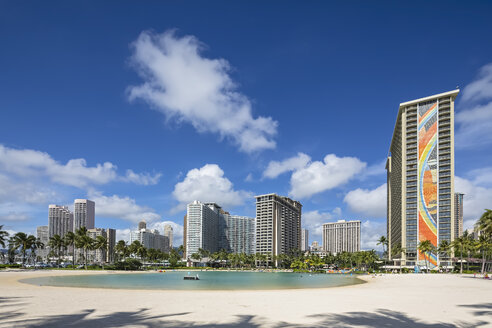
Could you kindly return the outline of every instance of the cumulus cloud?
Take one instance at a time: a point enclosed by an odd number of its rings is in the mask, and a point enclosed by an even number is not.
[[[0,214],[0,222],[5,221],[26,221],[30,219],[30,217],[28,214],[24,213],[12,212],[8,212],[10,213]]]
[[[140,185],[154,185],[158,183],[162,175],[161,173],[157,173],[153,175],[152,175],[148,173],[135,173],[133,170],[129,169],[126,172],[126,176],[122,178],[122,181],[125,181],[134,183]]]
[[[164,114],[168,120],[173,119],[191,124],[199,132],[209,132],[219,134],[221,138],[227,138],[237,145],[241,151],[249,153],[262,150],[275,148],[276,144],[273,138],[277,131],[277,122],[269,117],[253,117],[251,102],[247,97],[237,91],[237,87],[229,75],[230,67],[229,63],[223,59],[208,59],[201,54],[205,46],[194,36],[177,37],[174,31],[168,31],[162,34],[157,34],[147,31],[142,33],[132,45],[133,54],[131,60],[136,70],[145,82],[141,85],[128,88],[130,100],[141,99],[148,103],[154,109]]]
[[[118,240],[123,240],[127,243],[131,242],[130,241],[130,237],[131,229],[127,228],[128,229],[116,229],[116,242],[120,241]]]
[[[337,207],[331,212],[319,212],[318,210],[310,211],[302,213],[301,220],[302,218],[302,226],[309,231],[309,237],[310,241],[318,241],[321,245],[322,241],[322,225],[325,223],[332,222],[337,219],[341,219],[341,209]]]
[[[478,78],[474,81],[470,83],[464,88],[462,97],[463,101],[479,101],[484,99],[488,99],[492,98],[492,63],[489,63],[481,68],[478,75]]]
[[[492,206],[492,188],[488,187],[480,186],[467,179],[455,176],[455,192],[459,192],[464,194],[463,202],[464,228],[465,229],[473,228],[474,225],[486,209],[490,209]]]
[[[466,86],[463,91],[462,100],[462,104],[465,108],[457,113],[455,119],[457,124],[456,143],[456,148],[475,148],[492,144],[492,133],[485,133],[492,130],[492,62],[481,68],[477,79]]]
[[[348,204],[349,207],[353,212],[362,214],[368,217],[379,218],[386,217],[387,197],[387,187],[386,183],[372,190],[359,188],[348,192],[344,198],[344,202]]]
[[[96,185],[106,184],[113,181],[119,180],[133,182],[139,184],[155,184],[159,179],[160,175],[152,176],[146,173],[142,174],[138,174],[128,169],[126,176],[122,177],[118,176],[117,172],[117,168],[114,164],[107,162],[92,167],[88,166],[85,159],[71,159],[65,164],[60,163],[52,158],[48,153],[29,149],[13,149],[0,145],[0,171],[23,178],[30,178],[34,177],[47,178],[56,183],[81,188],[86,187],[91,184]]]
[[[91,200],[95,201],[96,205],[96,216],[103,217],[121,219],[136,223],[143,219],[149,222],[160,220],[160,215],[155,212],[155,210],[149,207],[138,205],[135,200],[127,196],[121,197],[117,195],[107,196],[97,191],[91,191],[88,195]]]
[[[386,235],[386,222],[384,221],[371,220],[361,221],[361,250],[369,250],[373,249],[381,252],[381,246],[378,246],[377,243],[380,236]]]
[[[50,189],[28,181],[15,181],[7,176],[0,173],[0,204],[15,202],[31,204],[45,204],[51,199],[56,199],[58,196],[56,192]]]
[[[291,188],[289,195],[295,198],[306,198],[318,193],[337,187],[347,182],[366,167],[366,163],[362,162],[357,158],[353,157],[338,157],[334,154],[325,155],[324,162],[316,161],[312,162],[305,167],[294,171],[291,177]]]
[[[224,172],[217,164],[207,164],[202,167],[193,169],[189,171],[183,181],[176,184],[173,193],[174,198],[180,203],[174,210],[175,212],[186,208],[186,204],[196,200],[204,202],[214,202],[226,208],[242,205],[245,199],[254,196],[250,192],[239,190],[234,190],[232,182],[224,176]]]
[[[306,167],[309,162],[311,161],[311,157],[305,154],[300,152],[296,156],[286,159],[282,161],[272,161],[268,164],[267,168],[263,174],[263,177],[273,179],[284,173],[301,169]]]

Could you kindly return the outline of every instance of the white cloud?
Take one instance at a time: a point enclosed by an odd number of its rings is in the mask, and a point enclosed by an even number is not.
[[[207,164],[198,169],[196,168],[189,171],[183,181],[176,184],[173,193],[174,198],[180,203],[173,211],[183,210],[187,204],[195,200],[206,202],[215,202],[226,209],[230,207],[238,206],[243,204],[246,198],[252,197],[252,193],[240,190],[238,191],[234,190],[232,182],[224,176],[224,172],[217,164]]]
[[[228,62],[223,59],[210,59],[202,56],[203,44],[193,36],[177,37],[173,31],[168,31],[162,34],[155,34],[147,31],[142,33],[132,45],[133,52],[132,63],[145,82],[141,85],[128,88],[130,100],[142,99],[148,103],[155,109],[163,113],[167,119],[175,119],[180,122],[190,123],[199,132],[210,132],[219,134],[221,138],[228,138],[243,151],[248,153],[262,150],[275,148],[276,144],[272,138],[276,134],[278,123],[269,117],[253,117],[251,103],[249,99],[237,91],[237,87],[229,75],[230,67]]]
[[[10,213],[0,214],[0,222],[5,221],[26,221],[30,219],[30,217],[28,214],[24,213],[12,212],[8,212]]]
[[[481,68],[479,72],[478,79],[470,83],[464,88],[463,93],[463,101],[477,101],[492,98],[492,63],[489,63]]]
[[[464,229],[473,228],[473,226],[483,213],[484,213],[485,209],[492,209],[492,188],[475,185],[472,181],[456,176],[455,179],[455,192],[465,193],[463,198],[464,204],[463,212],[464,218]]]
[[[455,120],[457,124],[456,143],[456,148],[475,148],[487,145],[492,144],[492,133],[488,133],[492,130],[492,96],[492,62],[481,68],[477,79],[466,86],[463,91],[462,102],[466,108],[456,113]]]
[[[286,159],[282,161],[272,161],[269,163],[267,168],[263,174],[263,177],[273,179],[286,172],[298,170],[306,167],[309,162],[311,161],[311,157],[305,154],[300,152],[296,156]]]
[[[318,241],[321,245],[322,241],[322,224],[327,223],[340,218],[341,214],[341,209],[337,207],[331,212],[320,212],[317,210],[302,213],[301,219],[302,221],[302,228],[309,230],[309,237],[310,241]]]
[[[492,186],[492,167],[483,167],[485,168],[474,169],[467,173],[467,177],[468,175],[472,180],[474,185],[491,186]]]
[[[71,159],[66,164],[62,164],[55,160],[47,153],[29,149],[14,149],[6,147],[0,144],[0,172],[5,172],[23,179],[28,179],[34,177],[43,178],[47,178],[56,183],[81,188],[87,187],[89,185],[99,185],[118,180],[133,182],[139,184],[152,184],[157,182],[160,176],[159,174],[153,177],[146,173],[142,174],[137,174],[130,170],[125,177],[119,177],[117,173],[117,168],[114,164],[107,162],[92,167],[88,166],[85,159]]]
[[[249,173],[244,180],[246,182],[252,182],[254,179],[252,173]]]
[[[116,229],[116,242],[120,241],[118,240],[123,240],[129,244],[130,238],[131,229],[127,228],[128,229]]]
[[[368,250],[373,249],[381,252],[381,246],[377,246],[378,239],[382,236],[387,234],[386,229],[386,221],[367,220],[361,222],[361,250]]]
[[[364,189],[359,188],[348,192],[344,198],[344,202],[348,204],[349,207],[353,212],[362,214],[369,217],[378,218],[386,217],[387,195],[387,187],[386,183],[372,190]]]
[[[26,181],[14,181],[7,176],[0,173],[0,204],[11,202],[15,202],[33,204],[44,204],[50,201],[50,199],[56,199],[57,195],[56,192],[45,187]]]
[[[362,178],[365,178],[371,176],[375,176],[382,175],[386,174],[386,168],[385,170],[386,165],[387,157],[379,162],[371,165],[366,168],[363,172],[362,174]]]
[[[121,197],[117,195],[106,196],[99,192],[95,191],[91,191],[88,195],[91,200],[95,201],[96,205],[96,216],[111,218],[122,219],[136,223],[143,219],[149,222],[157,221],[161,218],[159,214],[155,213],[155,210],[149,207],[138,205],[135,200],[127,196],[125,197]]]
[[[479,105],[470,109],[463,110],[456,114],[456,122],[458,123],[458,127],[455,139],[457,148],[475,148],[491,144],[492,142],[492,123],[492,101],[484,105]]]
[[[324,162],[318,161],[313,162],[301,169],[294,171],[291,177],[291,189],[289,193],[292,197],[299,198],[306,198],[318,193],[337,187],[347,182],[366,167],[366,163],[362,162],[357,158],[353,157],[338,157],[334,154],[325,155]]]
[[[157,173],[153,175],[152,175],[148,173],[135,173],[133,170],[129,169],[126,172],[126,176],[121,180],[123,181],[132,182],[139,185],[154,185],[158,183],[162,175],[161,173]]]

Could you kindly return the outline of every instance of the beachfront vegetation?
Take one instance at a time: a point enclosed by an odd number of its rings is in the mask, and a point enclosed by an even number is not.
[[[383,258],[379,258],[374,250],[351,253],[343,252],[335,255],[331,254],[302,252],[294,249],[288,254],[274,256],[267,254],[234,254],[223,250],[212,253],[200,248],[197,253],[192,254],[190,260],[184,258],[184,249],[182,245],[167,252],[145,248],[140,242],[136,241],[129,245],[123,240],[118,241],[114,249],[115,263],[106,267],[108,269],[136,270],[142,267],[152,268],[161,267],[183,267],[187,265],[198,265],[216,268],[253,269],[268,269],[272,268],[307,271],[350,269],[364,271],[378,270],[380,266],[388,263],[387,254],[391,254],[391,258],[398,260],[402,258],[406,251],[401,244],[397,244],[388,249],[388,239],[383,235],[376,243],[382,246]],[[51,237],[45,246],[32,235],[19,232],[10,237],[0,224],[0,246],[4,247],[8,245],[7,251],[0,254],[7,265],[25,266],[26,262],[33,263],[40,260],[36,253],[46,246],[50,249],[48,261],[56,261],[57,266],[61,266],[61,261],[71,260],[71,266],[63,262],[63,267],[74,267],[81,262],[86,269],[104,267],[104,263],[96,263],[94,256],[88,256],[91,250],[107,251],[108,243],[106,238],[99,236],[94,239],[90,237],[86,228],[77,229],[74,233],[69,232],[62,238],[57,235]],[[491,270],[492,246],[492,210],[487,209],[476,223],[474,237],[466,232],[451,243],[443,241],[436,247],[428,240],[421,241],[417,249],[425,255],[427,271],[429,269],[428,260],[430,255],[437,255],[459,265],[459,273],[470,272],[470,269],[484,273]],[[400,260],[400,272],[406,272],[408,268],[402,268]]]

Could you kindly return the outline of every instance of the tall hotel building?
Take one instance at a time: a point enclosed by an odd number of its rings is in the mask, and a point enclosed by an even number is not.
[[[75,199],[74,204],[74,223],[73,232],[82,227],[86,227],[88,229],[93,229],[95,224],[95,202],[85,199]]]
[[[356,252],[360,251],[361,221],[350,221],[340,220],[336,222],[323,224],[323,232],[322,236],[323,250],[330,253],[335,254],[342,252]]]
[[[72,213],[67,206],[53,205],[49,205],[48,238],[55,236],[53,235],[58,235],[62,237],[69,231],[73,231],[73,222],[74,218]]]
[[[302,204],[292,199],[274,194],[263,195],[255,196],[256,202],[256,252],[258,253],[277,256],[281,254],[287,254],[293,249],[301,250],[301,218]]]
[[[301,251],[309,251],[309,231],[306,229],[302,229],[301,232]]]
[[[202,203],[198,201],[195,201],[187,205],[186,226],[186,253],[185,258],[190,258],[193,253],[197,253],[200,248],[211,252],[211,253],[219,251],[219,245],[220,237],[218,232],[219,230],[219,216],[221,209],[221,207],[214,203]]]
[[[455,211],[454,214],[455,222],[454,237],[455,239],[461,237],[463,234],[463,200],[464,194],[462,193],[455,193],[454,196],[454,201],[455,199],[454,206]]]
[[[400,104],[389,153],[386,165],[387,175],[387,230],[389,255],[389,259],[399,258],[399,254],[391,254],[391,250],[394,245],[399,244],[407,251],[402,259],[403,265],[425,264],[424,254],[419,254],[417,248],[419,243],[429,239],[434,246],[438,246],[441,241],[446,240],[450,242],[454,240],[456,231],[454,210],[454,101],[460,90],[456,90],[406,102]],[[439,260],[435,255],[430,255],[429,262],[434,266],[438,264]]]

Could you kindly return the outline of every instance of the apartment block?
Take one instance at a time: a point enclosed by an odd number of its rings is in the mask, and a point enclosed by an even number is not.
[[[360,251],[361,221],[357,220],[352,221],[338,220],[337,222],[327,223],[323,224],[323,235],[322,235],[323,251],[335,254],[342,252],[356,252]]]
[[[267,194],[263,195],[255,196],[256,202],[256,252],[264,254],[277,256],[281,254],[287,254],[292,250],[301,249],[301,220],[302,204],[292,199],[274,194]]]
[[[73,223],[74,218],[72,213],[67,206],[53,205],[49,205],[48,233],[48,238],[55,236],[53,235],[58,235],[64,237],[67,232],[73,230]]]

